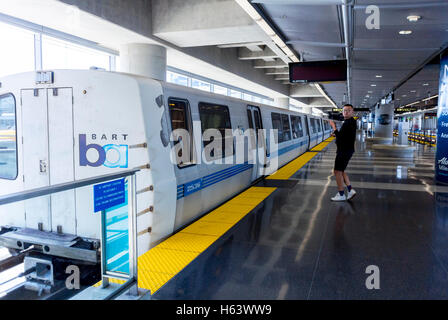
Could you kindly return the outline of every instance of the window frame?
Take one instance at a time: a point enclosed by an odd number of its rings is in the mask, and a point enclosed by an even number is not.
[[[178,169],[182,169],[197,165],[195,157],[196,153],[196,149],[194,143],[193,128],[192,124],[193,124],[192,120],[191,109],[190,104],[188,99],[170,96],[167,100],[168,106],[169,109],[170,107],[169,105],[171,100],[182,102],[185,102],[186,108],[186,112],[189,114],[186,114],[185,119],[188,128],[187,130],[190,134],[191,141],[190,144],[191,151],[192,153],[190,157],[191,157],[192,163],[191,163],[187,165],[177,164]],[[171,110],[169,110],[171,132],[173,132]],[[173,147],[175,144],[175,142],[173,142]]]
[[[15,145],[16,161],[15,166],[16,164],[16,174],[14,178],[10,178],[2,177],[0,174],[0,179],[12,181],[16,181],[19,174],[19,169],[18,160],[19,156],[18,151],[17,132],[17,102],[16,98],[13,93],[10,92],[0,95],[0,99],[1,99],[7,96],[11,96],[13,98],[14,102],[14,114],[15,134]]]

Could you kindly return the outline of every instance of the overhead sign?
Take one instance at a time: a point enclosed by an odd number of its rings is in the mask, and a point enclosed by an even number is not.
[[[413,108],[409,107],[410,108],[399,108],[395,109],[395,113],[401,113],[410,112],[414,112],[418,110],[417,108]]]
[[[102,211],[121,204],[125,203],[126,199],[125,194],[125,186],[124,179],[107,182],[102,184],[94,185],[94,212]]]
[[[347,81],[347,60],[330,60],[328,61],[318,61],[304,62],[290,63],[289,68],[290,82],[293,83],[302,82],[300,83],[317,82]]]

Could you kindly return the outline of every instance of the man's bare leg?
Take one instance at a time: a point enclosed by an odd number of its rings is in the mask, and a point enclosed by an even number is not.
[[[344,172],[346,171],[342,172],[344,181],[346,186],[350,186],[351,185],[348,175]]]
[[[343,173],[342,171],[334,170],[334,173],[336,180],[338,188],[338,191],[344,191],[344,178]]]

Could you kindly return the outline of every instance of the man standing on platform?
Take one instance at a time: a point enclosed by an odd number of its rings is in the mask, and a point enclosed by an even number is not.
[[[343,201],[352,199],[356,195],[356,191],[351,186],[349,178],[345,172],[345,170],[354,152],[354,145],[356,137],[356,127],[357,129],[356,121],[353,117],[354,111],[354,107],[350,104],[344,104],[343,110],[344,122],[340,130],[337,129],[334,122],[330,120],[330,124],[334,131],[333,134],[336,138],[337,151],[334,168],[334,173],[338,188],[338,193],[330,200],[335,201]],[[344,189],[344,181],[348,191],[347,197],[345,194]]]

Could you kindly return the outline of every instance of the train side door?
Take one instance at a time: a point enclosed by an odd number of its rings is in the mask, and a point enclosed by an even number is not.
[[[50,185],[54,185],[74,181],[74,158],[73,107],[73,97],[72,88],[59,88],[55,89],[47,89],[48,104],[49,166],[49,173]],[[52,194],[50,198],[52,230],[57,231],[59,226],[59,231],[70,234],[76,234],[75,197],[75,190],[68,190],[63,192]]]
[[[310,146],[311,136],[311,134],[309,126],[309,117],[307,116],[305,116],[304,119],[305,124],[306,132],[308,138],[307,141],[308,141],[307,144],[307,148],[305,149],[309,150]]]
[[[22,130],[24,181],[24,189],[27,190],[49,186],[49,178],[48,165],[49,161],[48,154],[48,123],[47,100],[47,89],[28,89],[21,91],[22,125]],[[51,231],[50,202],[50,196],[42,196],[25,201],[25,226],[28,228]]]
[[[266,141],[265,136],[263,132],[263,126],[261,117],[261,113],[259,107],[253,106],[248,106],[247,111],[248,114],[249,128],[253,130],[254,137],[252,137],[255,149],[253,155],[255,158],[253,162],[254,165],[252,173],[252,181],[253,181],[264,175],[264,169],[266,162],[266,147],[265,143]]]
[[[22,115],[24,183],[25,190],[33,189],[68,182],[74,180],[73,100],[72,88],[52,88],[50,89],[29,89],[21,91]],[[25,211],[26,227],[46,231],[57,231],[60,225],[59,231],[76,234],[75,202],[74,189],[64,192],[36,198],[25,201]]]

